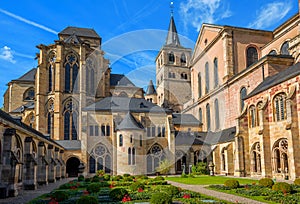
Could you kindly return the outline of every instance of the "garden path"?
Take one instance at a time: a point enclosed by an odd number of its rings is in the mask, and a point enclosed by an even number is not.
[[[234,195],[216,191],[205,188],[205,185],[189,185],[175,182],[171,181],[168,181],[170,184],[181,188],[184,189],[200,193],[206,195],[214,197],[218,199],[227,201],[235,203],[254,204],[263,204],[263,202],[256,201],[248,198],[244,198],[244,197]]]
[[[23,204],[27,203],[31,200],[43,194],[51,192],[53,189],[57,188],[61,185],[70,181],[74,179],[75,178],[64,178],[66,179],[62,179],[54,183],[49,183],[48,185],[38,186],[38,189],[36,190],[25,190],[19,195],[15,197],[11,197],[4,199],[0,199],[0,204]]]

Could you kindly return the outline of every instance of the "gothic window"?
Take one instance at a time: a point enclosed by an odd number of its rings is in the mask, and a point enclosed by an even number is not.
[[[90,136],[94,136],[94,126],[90,125],[92,126],[89,126],[89,134]]]
[[[281,139],[276,142],[275,143],[273,147],[273,170],[277,173],[288,173],[289,169],[288,164],[288,143],[287,139]]]
[[[133,143],[133,135],[130,135],[130,143]]]
[[[48,63],[49,63],[48,68],[48,92],[52,92],[53,88],[53,84],[54,78],[53,79],[54,73],[54,67],[55,65],[56,57],[54,52],[52,52],[49,54]]]
[[[219,112],[219,108],[218,99],[215,99],[214,103],[215,109],[215,127],[217,131],[220,127],[220,123]]]
[[[200,162],[207,163],[207,157],[208,157],[206,152],[204,150],[201,150],[194,152],[194,165],[195,165]]]
[[[147,137],[151,137],[151,127],[148,127],[147,130]]]
[[[49,135],[52,139],[54,127],[54,117],[53,113],[49,112],[47,118],[47,134],[49,134]]]
[[[123,135],[121,133],[119,136],[119,146],[122,147],[123,145]]]
[[[208,62],[206,62],[205,67],[205,93],[208,93],[210,89],[209,84],[210,84],[209,77],[209,66]]]
[[[110,125],[107,125],[106,128],[106,136],[110,136]]]
[[[221,152],[221,165],[222,171],[226,171],[226,157],[225,148],[223,148]]]
[[[244,101],[244,100],[247,94],[247,91],[245,87],[243,87],[240,91],[240,110],[242,111],[244,108],[244,104],[245,106]]]
[[[35,99],[35,92],[33,87],[28,89],[27,89],[23,95],[23,100],[26,101],[30,101]]]
[[[175,61],[175,57],[173,52],[171,52],[168,54],[169,62],[170,63],[172,63],[172,65]]]
[[[211,119],[210,110],[210,106],[208,103],[206,106],[206,118],[207,122],[206,120],[207,124],[206,122],[207,126],[207,130],[210,131],[211,129]]]
[[[157,129],[157,133],[158,137],[161,137],[162,136],[161,131],[161,127],[158,126]]]
[[[172,73],[170,71],[168,74],[169,79],[170,78],[172,78]]]
[[[90,71],[87,66],[86,71],[86,94],[89,95],[90,91],[90,81],[88,80],[90,75]]]
[[[199,108],[199,121],[201,125],[203,123],[202,110],[203,109]]]
[[[182,52],[181,59],[181,64],[186,64],[186,55],[183,53]]]
[[[279,94],[274,97],[274,104],[273,106],[275,110],[275,120],[278,121],[285,120],[286,118],[286,110],[285,112],[286,104],[286,95],[283,93]]]
[[[142,147],[142,135],[140,135],[140,147]]]
[[[149,150],[147,153],[147,160],[146,158],[147,164],[147,174],[154,173],[159,165],[160,161],[164,160],[166,156],[164,150],[163,152],[163,148],[158,144],[154,144]]]
[[[175,73],[172,73],[172,78],[176,78]]]
[[[77,107],[72,100],[70,100],[66,102],[64,106],[64,140],[77,140],[78,138],[77,139],[78,133],[77,135],[78,121],[78,116],[76,111],[74,110],[77,110]]]
[[[187,79],[187,74],[185,73],[181,73],[181,79]]]
[[[260,143],[258,142],[254,144],[252,148],[251,154],[252,164],[252,172],[260,173],[261,171],[261,154]]]
[[[216,88],[217,87],[219,82],[218,81],[218,60],[216,57],[214,60],[214,87]]]
[[[103,123],[101,126],[101,136],[105,136],[105,125]]]
[[[281,47],[280,54],[283,55],[290,55],[289,50],[289,43],[287,40],[286,43],[285,41]]]
[[[254,63],[258,61],[258,53],[256,48],[254,47],[249,47],[246,52],[247,54],[246,53],[247,57],[247,67],[248,67]]]
[[[95,68],[93,61],[95,61],[89,58],[88,60],[87,58],[86,65],[87,63],[86,70],[86,91],[88,95],[94,95],[95,93],[95,75],[94,66]]]
[[[97,125],[94,126],[95,130],[94,128],[95,136],[99,136],[99,126]]]
[[[198,91],[199,99],[202,95],[202,89],[201,82],[202,84],[201,79],[201,74],[199,71],[198,76]]]
[[[132,157],[131,152],[131,148],[128,148],[128,165],[131,165],[131,155]]]
[[[249,112],[250,122],[249,120],[250,123],[250,127],[252,128],[256,126],[256,109],[254,105],[252,105],[251,107],[250,105]]]
[[[165,127],[163,125],[162,130],[162,137],[165,137],[166,131]]]
[[[96,164],[95,160],[91,155],[89,158],[89,173],[95,173],[96,171]]]
[[[276,50],[273,50],[269,52],[269,55],[277,55],[277,54]]]
[[[91,152],[90,161],[89,159],[90,165],[89,163],[90,169],[90,173],[96,173],[95,172],[95,170],[104,170],[106,174],[111,172],[112,164],[111,159],[111,155],[107,147],[102,144],[98,144]],[[93,171],[91,172],[91,168]],[[97,164],[96,162],[97,160]]]
[[[135,159],[136,161],[135,156],[135,148],[133,146],[132,151],[132,165],[135,165]]]
[[[154,126],[152,126],[152,131],[151,129],[152,135],[150,136],[155,137],[156,135],[156,127]]]
[[[79,85],[77,77],[78,75],[78,61],[77,57],[74,53],[70,53],[66,56],[65,63],[65,92],[70,92],[72,91],[76,93],[77,91],[78,93],[78,85]]]

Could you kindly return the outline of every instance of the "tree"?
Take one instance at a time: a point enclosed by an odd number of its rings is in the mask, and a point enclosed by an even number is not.
[[[160,161],[159,165],[156,169],[156,171],[160,173],[161,174],[169,174],[171,166],[171,165],[168,160],[163,160],[161,161]]]

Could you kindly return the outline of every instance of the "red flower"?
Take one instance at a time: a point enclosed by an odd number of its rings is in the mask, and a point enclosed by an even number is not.
[[[58,203],[53,197],[48,204],[58,204]]]
[[[122,201],[123,202],[127,202],[131,201],[131,200],[130,196],[126,194],[123,198]]]
[[[139,187],[138,192],[143,192],[144,191],[141,187],[140,189]]]
[[[85,195],[89,195],[89,192],[86,190],[84,190],[83,193]]]
[[[190,194],[184,194],[183,197],[185,199],[190,199],[191,198]]]
[[[74,190],[78,188],[76,186],[72,186],[71,185],[70,189]]]

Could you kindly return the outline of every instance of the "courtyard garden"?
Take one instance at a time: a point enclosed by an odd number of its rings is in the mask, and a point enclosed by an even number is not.
[[[179,188],[168,184],[164,177],[158,176],[154,178],[149,178],[146,176],[132,176],[128,174],[113,176],[99,172],[98,175],[91,178],[85,178],[81,176],[74,180],[62,185],[57,189],[56,189],[51,192],[38,197],[29,202],[31,204],[79,204],[114,203],[144,203],[159,204],[180,203],[185,203],[190,204],[195,203],[230,203],[225,201],[221,201],[212,197],[201,195],[201,194]]]

